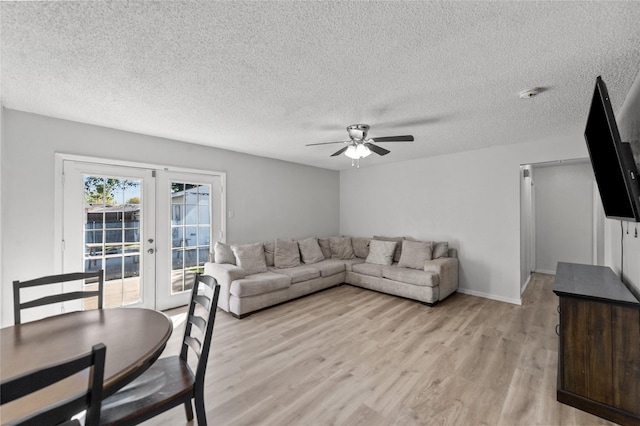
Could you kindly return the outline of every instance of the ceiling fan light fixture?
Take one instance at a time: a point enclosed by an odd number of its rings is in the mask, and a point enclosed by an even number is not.
[[[365,158],[371,154],[371,152],[369,148],[366,145],[362,144],[358,144],[356,151],[360,158]]]
[[[352,146],[351,144],[345,152],[346,156],[352,159],[359,159],[364,158],[370,155],[371,153],[370,149],[363,144],[359,143]]]
[[[346,151],[345,150],[345,155],[350,158],[353,159],[358,159],[360,158],[358,155],[356,147],[354,145],[350,145]]]

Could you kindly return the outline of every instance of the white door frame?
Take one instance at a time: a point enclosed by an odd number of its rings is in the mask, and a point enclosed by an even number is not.
[[[63,256],[63,221],[64,214],[63,210],[64,206],[63,201],[64,190],[63,179],[64,161],[73,161],[99,164],[104,165],[129,167],[156,170],[161,170],[188,173],[216,175],[220,177],[221,185],[220,204],[219,219],[220,217],[221,236],[220,241],[226,241],[226,172],[215,171],[172,166],[164,164],[146,163],[135,161],[130,161],[63,153],[54,153],[54,171],[55,175],[54,182],[54,245],[53,249],[54,267],[54,273],[64,273]],[[216,242],[212,240],[211,242],[212,246]]]

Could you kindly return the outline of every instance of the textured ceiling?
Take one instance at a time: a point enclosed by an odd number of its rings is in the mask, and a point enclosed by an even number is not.
[[[370,137],[414,134],[414,143],[380,143],[392,153],[382,158],[374,154],[361,162],[363,166],[536,140],[583,125],[597,74],[603,76],[617,111],[640,68],[640,2],[223,2],[198,1],[4,2],[0,3],[1,23],[1,103],[9,108],[339,170],[351,167],[346,156],[329,158],[341,145],[305,147],[307,143],[347,140],[346,125],[364,123],[371,125]],[[520,100],[519,91],[539,86],[547,90],[533,99]]]

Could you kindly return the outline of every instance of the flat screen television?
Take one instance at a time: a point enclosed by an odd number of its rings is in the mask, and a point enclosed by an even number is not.
[[[622,142],[614,115],[606,86],[602,78],[598,76],[585,130],[585,136],[590,158],[606,217],[627,221],[640,222],[640,178],[631,147],[629,143]]]

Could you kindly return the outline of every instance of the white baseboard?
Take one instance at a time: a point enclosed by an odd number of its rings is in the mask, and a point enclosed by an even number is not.
[[[457,292],[473,296],[509,303],[517,305],[521,305],[522,303],[521,299],[512,299],[485,293],[472,290],[458,288]]]
[[[556,273],[556,271],[555,270],[551,270],[535,269],[533,272],[545,274],[551,275],[555,275]]]

